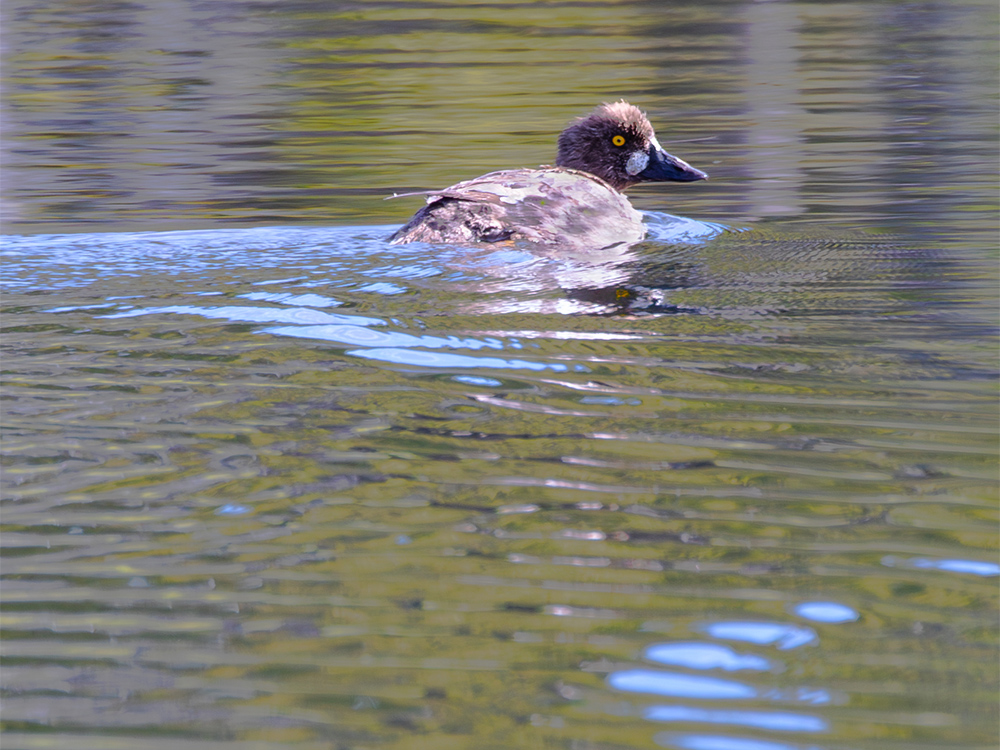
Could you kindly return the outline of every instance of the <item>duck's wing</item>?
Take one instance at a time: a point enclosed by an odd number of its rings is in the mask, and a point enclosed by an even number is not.
[[[625,242],[637,242],[645,236],[641,215],[633,208],[626,197],[603,180],[589,173],[557,167],[535,169],[504,170],[455,185],[440,192],[442,198],[471,201],[496,207],[502,213],[504,223],[514,230],[513,238],[549,245],[559,245],[581,249],[597,249]]]
[[[499,170],[440,190],[425,192],[427,203],[391,240],[397,243],[417,241],[436,242],[491,242],[514,239],[549,245],[556,244],[595,249],[623,242],[639,241],[644,235],[640,217],[623,195],[602,180],[590,174],[561,168]]]

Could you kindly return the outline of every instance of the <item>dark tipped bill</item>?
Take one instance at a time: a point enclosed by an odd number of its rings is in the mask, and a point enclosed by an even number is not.
[[[708,179],[708,174],[691,166],[684,161],[664,151],[654,139],[648,152],[649,160],[648,164],[644,170],[636,174],[636,178],[642,181],[671,181],[688,182]]]

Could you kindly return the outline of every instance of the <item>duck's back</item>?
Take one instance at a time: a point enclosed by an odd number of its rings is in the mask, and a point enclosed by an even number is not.
[[[645,234],[640,214],[632,207],[625,196],[602,180],[586,172],[556,167],[535,169],[519,169],[498,171],[436,191],[429,191],[426,205],[390,239],[395,245],[414,241],[461,244],[518,240],[548,245],[560,245],[575,249],[598,249],[621,243],[640,241]]]

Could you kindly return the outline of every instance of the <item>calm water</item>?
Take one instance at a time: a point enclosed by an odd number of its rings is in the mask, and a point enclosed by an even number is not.
[[[4,748],[447,750],[462,748],[753,750],[994,748],[997,740],[997,362],[996,9],[992,3],[568,2],[540,3],[10,3],[3,5],[4,398],[2,616]],[[557,131],[598,102],[625,96],[648,111],[666,148],[712,174],[708,183],[643,187],[631,196],[650,224],[649,240],[619,253],[569,257],[522,248],[391,247],[384,240],[420,203],[385,195],[446,185],[495,168],[551,162]]]

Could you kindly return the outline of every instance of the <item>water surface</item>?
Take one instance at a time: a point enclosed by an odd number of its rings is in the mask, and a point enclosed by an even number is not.
[[[585,3],[68,3],[51,6],[5,5],[3,604],[3,748],[509,748],[743,750],[982,748],[995,744],[997,672],[995,90],[995,8],[977,3]],[[523,247],[390,246],[385,239],[417,206],[385,195],[448,184],[496,168],[551,161],[555,134],[572,117],[623,95],[648,110],[666,147],[712,175],[709,183],[636,189],[651,235],[636,247],[572,256]]]

